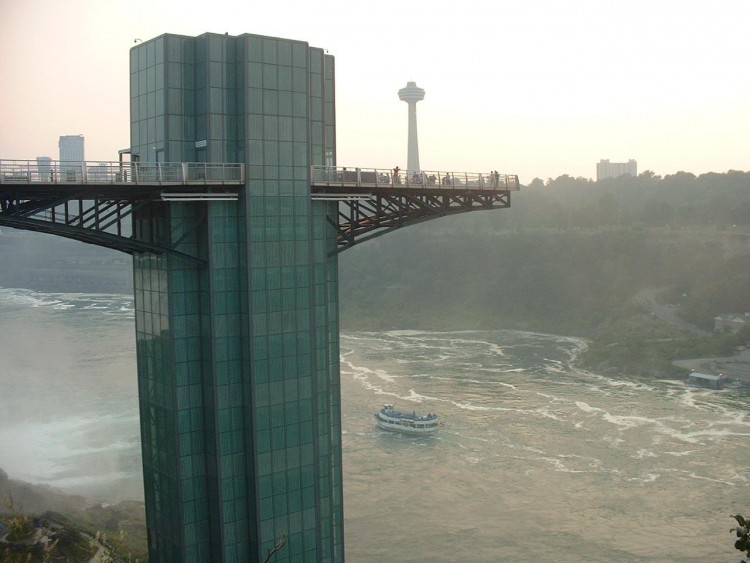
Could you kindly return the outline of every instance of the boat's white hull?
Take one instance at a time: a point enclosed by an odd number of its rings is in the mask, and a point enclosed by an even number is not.
[[[390,422],[386,420],[376,417],[376,424],[380,429],[412,435],[431,435],[437,432],[438,428],[437,424],[423,427],[411,427],[402,425],[395,422]]]

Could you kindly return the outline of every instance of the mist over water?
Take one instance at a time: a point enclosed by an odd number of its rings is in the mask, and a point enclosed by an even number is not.
[[[142,484],[132,297],[116,295],[74,294],[51,294],[19,289],[0,289],[0,466],[13,478],[50,485],[97,500],[112,502],[143,498]]]
[[[715,392],[692,389],[680,382],[609,378],[572,368],[571,362],[586,343],[573,338],[508,331],[484,332],[393,332],[341,334],[341,366],[346,550],[349,561],[370,561],[380,557],[398,561],[735,561],[729,513],[744,512],[750,504],[749,413],[747,402],[733,391]],[[0,465],[13,478],[48,484],[103,502],[142,498],[132,299],[128,296],[41,293],[0,288]],[[385,402],[404,409],[438,413],[443,423],[437,437],[409,437],[377,430],[372,414]]]

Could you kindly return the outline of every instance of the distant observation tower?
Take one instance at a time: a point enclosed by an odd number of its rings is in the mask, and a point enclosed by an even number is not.
[[[415,82],[407,82],[407,86],[399,90],[398,94],[401,101],[407,102],[408,106],[408,148],[407,171],[410,174],[421,172],[419,160],[417,130],[416,103],[424,99],[425,93],[424,89],[417,87]]]

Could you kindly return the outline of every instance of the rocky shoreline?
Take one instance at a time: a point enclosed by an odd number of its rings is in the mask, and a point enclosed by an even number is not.
[[[117,547],[133,554],[141,554],[141,561],[146,551],[145,503],[140,501],[126,501],[111,505],[91,502],[79,495],[70,495],[52,487],[27,483],[9,478],[5,471],[0,468],[0,519],[7,534],[14,524],[22,523],[28,534],[15,546],[5,545],[14,553],[20,549],[25,553],[34,553],[43,549],[45,536],[52,541],[56,538],[63,540],[57,550],[58,554],[69,549],[79,554],[91,549],[91,545],[105,543],[103,536],[114,539],[121,538]],[[2,545],[0,547],[0,561],[4,561]],[[68,560],[81,560],[75,557]],[[0,536],[6,535],[0,531]]]

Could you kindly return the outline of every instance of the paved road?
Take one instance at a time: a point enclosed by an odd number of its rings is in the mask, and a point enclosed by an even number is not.
[[[674,365],[708,374],[716,375],[723,374],[731,379],[741,381],[746,385],[750,384],[750,350],[745,350],[736,355],[727,357],[701,358],[679,360],[673,361]],[[639,292],[634,298],[639,303],[645,306],[658,318],[685,332],[700,336],[712,336],[710,332],[703,330],[685,321],[676,314],[675,308],[661,304],[656,301],[656,294],[662,289],[658,288],[649,288]]]
[[[634,297],[635,301],[645,306],[658,318],[670,324],[683,331],[700,336],[711,336],[712,333],[701,329],[687,322],[677,315],[675,308],[658,303],[656,299],[656,295],[662,288],[650,288],[639,291]]]

